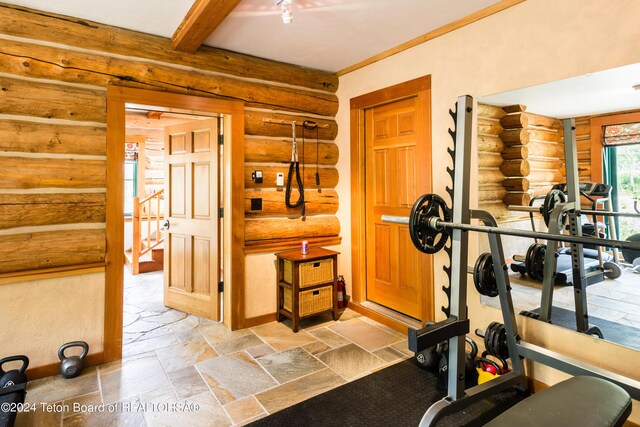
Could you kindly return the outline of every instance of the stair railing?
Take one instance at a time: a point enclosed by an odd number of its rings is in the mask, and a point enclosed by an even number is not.
[[[141,200],[136,196],[133,201],[133,234],[132,257],[132,263],[138,264],[140,257],[163,244],[164,240],[164,235],[162,232],[161,222],[162,218],[161,212],[161,197],[165,190],[162,189]],[[145,238],[141,238],[142,222],[146,222],[147,233]],[[152,238],[154,232],[156,241],[152,243]],[[155,203],[156,208],[154,213],[152,207]]]

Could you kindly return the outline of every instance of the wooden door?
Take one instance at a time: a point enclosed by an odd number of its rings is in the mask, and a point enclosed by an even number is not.
[[[206,119],[165,127],[165,217],[169,222],[169,228],[165,232],[165,247],[164,302],[166,306],[214,320],[220,320],[220,301],[217,286],[220,277],[218,208],[219,204],[218,189],[219,170],[218,119]]]
[[[408,226],[381,222],[382,214],[408,216],[415,200],[430,188],[431,166],[427,140],[428,124],[424,123],[421,104],[416,96],[408,99],[365,110],[365,163],[366,171],[365,188],[367,299],[416,319],[424,320],[433,314],[426,312],[425,293],[432,288],[431,282],[432,278],[428,256],[418,251],[411,242]]]

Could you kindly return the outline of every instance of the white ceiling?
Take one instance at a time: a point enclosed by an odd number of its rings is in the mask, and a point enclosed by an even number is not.
[[[636,109],[640,109],[640,90],[634,90],[632,86],[640,84],[640,63],[603,71],[595,72],[580,76],[488,96],[480,97],[479,101],[488,104],[502,106],[524,104],[529,112],[562,119],[570,117],[575,117]]]
[[[204,44],[293,64],[335,72],[466,16],[499,1],[497,0],[294,0],[293,23],[284,25],[280,17],[280,10],[272,0],[243,0]],[[191,6],[194,0],[11,0],[6,2],[36,9],[77,17],[102,23],[170,38]]]

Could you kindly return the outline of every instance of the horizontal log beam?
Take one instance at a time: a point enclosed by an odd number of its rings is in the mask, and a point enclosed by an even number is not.
[[[500,123],[504,129],[508,129],[527,128],[529,124],[528,119],[527,113],[513,113],[515,114],[510,114],[503,117],[500,121]]]
[[[510,192],[505,195],[503,202],[506,206],[512,205],[516,205],[525,206],[529,205],[530,199],[531,201],[531,196],[526,192]]]
[[[477,115],[480,119],[480,117],[485,118],[500,119],[506,115],[506,114],[502,107],[495,106],[486,104],[478,103]]]
[[[532,170],[528,177],[531,182],[531,186],[535,186],[539,183],[548,183],[550,182],[554,184],[564,182],[564,175],[562,171],[556,170]]]
[[[505,204],[500,201],[496,202],[482,201],[484,202],[479,202],[479,209],[486,211],[492,214],[496,219],[508,217],[510,214]]]
[[[0,273],[14,272],[65,266],[98,263],[105,261],[105,230],[73,230],[71,231],[57,231],[19,234],[15,235],[4,235],[0,240]]]
[[[337,216],[309,216],[305,218],[263,218],[257,219],[249,218],[245,219],[245,240],[248,242],[253,241],[268,240],[287,239],[311,237],[336,236],[340,234],[340,224]]]
[[[502,183],[503,187],[508,191],[513,192],[525,192],[529,190],[530,186],[530,180],[527,178],[507,178]]]
[[[61,188],[106,188],[106,162],[98,160],[32,158],[12,157],[0,157],[0,188],[9,189],[46,188],[50,187]]]
[[[56,84],[27,81],[0,76],[0,113],[5,114],[32,116],[43,118],[52,118],[83,121],[106,122],[106,92],[65,86]],[[4,69],[1,59],[5,56],[0,54],[0,69]],[[51,73],[47,76],[51,79]]]
[[[150,35],[101,24],[82,19],[35,10],[3,3],[0,7],[0,33],[32,39],[58,43],[70,46],[127,56],[144,58],[238,76],[276,82],[334,92],[338,89],[338,77],[333,73],[326,72],[264,59],[220,49],[203,46],[194,54],[176,52],[172,47],[170,39]]]
[[[485,135],[478,135],[478,152],[488,152],[501,153],[504,148],[504,144],[502,140],[497,136]]]
[[[480,188],[478,192],[478,201],[501,201],[505,196],[508,192],[501,186],[496,186],[491,188]]]
[[[285,191],[271,190],[250,190],[245,192],[245,214],[249,217],[274,216],[294,216],[300,214],[301,208],[287,208],[285,201]],[[326,214],[335,214],[338,209],[338,194],[333,190],[326,190],[319,191],[315,189],[305,189],[305,211],[307,215]],[[262,203],[262,210],[251,210],[251,199],[261,199]],[[298,199],[298,193],[297,188],[292,191],[291,198],[291,202],[295,203]]]
[[[529,157],[529,150],[528,146],[524,145],[514,146],[508,147],[502,152],[502,156],[505,160],[509,160],[526,159]]]
[[[502,107],[505,112],[505,113],[509,114],[519,112],[525,112],[527,107],[524,105],[520,104],[516,104],[514,105]]]
[[[0,229],[18,227],[76,223],[104,223],[106,216],[106,201],[104,193],[86,193],[58,194],[42,193],[40,194],[0,194]]]
[[[533,157],[560,158],[564,158],[564,151],[562,146],[558,144],[537,142],[532,142],[528,145],[529,153],[529,157]]]
[[[522,113],[527,115],[528,121],[528,126],[543,127],[555,129],[559,129],[562,128],[562,123],[559,119],[553,118],[531,113]]]
[[[504,161],[501,155],[496,153],[478,153],[478,167],[493,167],[497,168],[501,166]]]
[[[529,161],[531,170],[557,170],[563,167],[564,162],[559,159],[540,158],[534,157],[529,157]]]
[[[99,86],[115,85],[162,91],[168,91],[208,97],[242,100],[250,106],[286,110],[331,116],[336,114],[338,107],[338,101],[335,94],[311,91],[303,89],[271,85],[255,81],[250,81],[193,70],[187,70],[160,64],[117,58],[111,58],[99,55],[15,41],[3,40],[0,57],[0,68],[9,73],[32,77],[49,78],[53,76],[60,81],[89,84]]]
[[[504,162],[502,166],[500,167],[500,171],[507,177],[525,177],[529,175],[530,167],[528,160],[510,160]]]
[[[287,139],[277,140],[256,138],[245,138],[245,162],[280,163],[288,163],[291,161],[292,139]],[[306,140],[304,158],[302,154],[302,140],[298,141],[299,160],[308,164],[315,164],[317,158],[320,165],[334,165],[338,162],[339,152],[338,146],[334,143],[320,142],[317,148],[315,140]]]
[[[498,120],[478,118],[478,135],[499,135],[503,130]]]
[[[250,165],[245,167],[245,188],[276,188],[276,177],[277,173],[284,173],[285,184],[288,177],[289,165],[277,166]],[[339,177],[337,168],[319,168],[320,184],[320,188],[333,188],[337,185]],[[315,176],[316,171],[314,165],[307,165],[303,170],[300,166],[300,173],[304,183],[305,188],[309,189],[313,189],[317,188]],[[254,170],[262,170],[263,174],[263,184],[256,184],[251,175]],[[293,180],[295,180],[295,171]],[[297,188],[294,184],[293,188]]]
[[[244,119],[245,121],[245,133],[249,135],[267,136],[274,137],[292,137],[292,131],[291,122],[296,120],[296,123],[301,125],[306,119],[311,120],[319,124],[318,133],[319,140],[333,140],[337,137],[338,129],[337,123],[333,120],[311,118],[279,113],[273,113],[262,111],[245,111]],[[305,130],[305,137],[315,142],[316,131]],[[302,143],[302,126],[297,126],[296,131],[296,135],[298,142]]]
[[[500,170],[491,168],[479,168],[478,179],[480,184],[503,183],[505,176]]]
[[[0,124],[0,151],[39,153],[64,154],[99,155],[106,155],[106,128],[52,124],[7,120],[2,120]]]
[[[505,129],[500,135],[501,140],[508,145],[528,145],[530,138],[530,131],[526,129],[517,128],[515,129]]]

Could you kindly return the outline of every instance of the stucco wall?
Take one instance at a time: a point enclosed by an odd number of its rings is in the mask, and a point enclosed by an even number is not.
[[[104,296],[104,273],[91,274],[0,285],[2,289],[2,308],[0,312],[0,324],[4,325],[0,330],[0,341],[3,355],[26,354],[30,359],[30,366],[35,367],[50,364],[53,360],[57,360],[57,351],[63,343],[80,340],[86,341],[90,347],[90,354],[99,353],[103,350]]]
[[[468,94],[477,97],[557,80],[624,65],[640,62],[640,52],[637,48],[640,32],[636,19],[640,11],[640,2],[632,0],[609,1],[603,0],[529,0],[507,10],[341,77],[338,93],[340,108],[336,118],[339,126],[338,144],[340,148],[339,172],[341,178],[337,188],[340,198],[339,218],[342,225],[341,269],[345,274],[350,294],[351,278],[349,103],[351,98],[425,75],[432,75],[432,112],[433,178],[434,192],[443,194],[449,179],[442,166],[450,160],[445,149],[452,144],[446,130],[453,125],[447,111],[452,108],[458,96]],[[635,352],[607,342],[597,342],[589,337],[538,322],[522,322],[525,338],[536,341],[633,376],[640,377],[640,359]],[[475,289],[471,285],[469,300],[471,328],[484,327],[492,320],[500,320],[499,311],[481,305]],[[439,289],[446,279],[441,267],[446,262],[446,255],[442,252],[435,256],[435,288]],[[530,370],[535,377],[547,383],[558,381],[563,376],[542,367]],[[472,235],[469,260],[475,260],[479,241]],[[445,295],[436,291],[434,307],[443,306]],[[476,206],[476,187],[472,186],[471,199],[472,207]],[[633,419],[640,419],[636,405]]]

